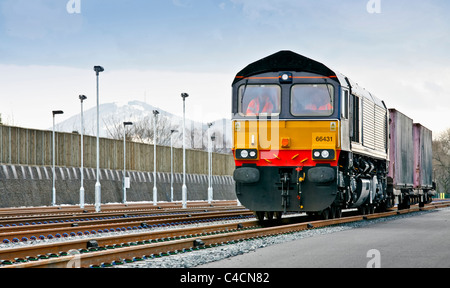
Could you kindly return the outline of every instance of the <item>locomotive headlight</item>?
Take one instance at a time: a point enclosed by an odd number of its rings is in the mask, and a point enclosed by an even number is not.
[[[288,72],[284,72],[279,74],[279,82],[282,84],[287,84],[292,83],[292,78],[293,80],[292,75],[293,77],[292,73]]]
[[[312,151],[313,159],[316,160],[331,160],[335,158],[335,151],[332,149],[315,149]]]
[[[256,149],[236,149],[235,154],[236,159],[247,160],[257,160],[258,158],[258,150]]]
[[[327,150],[323,150],[321,153],[322,158],[326,158],[325,159],[329,157],[330,155],[329,151]]]

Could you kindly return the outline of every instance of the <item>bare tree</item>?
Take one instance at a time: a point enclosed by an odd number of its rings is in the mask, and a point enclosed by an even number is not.
[[[132,127],[126,129],[126,139],[136,142],[142,143],[153,144],[155,137],[155,130],[153,126],[153,115],[149,116],[145,116],[142,120],[134,121]],[[166,115],[158,114],[156,120],[156,145],[170,145],[170,130],[172,129],[170,119]],[[107,131],[108,137],[115,139],[123,139],[123,128],[124,130],[123,122],[115,117],[103,121]],[[130,116],[129,119],[134,118]]]
[[[112,116],[111,118],[107,119],[103,119],[103,122],[106,129],[107,134],[109,138],[116,139],[118,140],[123,139],[124,129],[123,121],[122,121],[116,117]],[[134,127],[130,128],[125,129],[125,136],[127,140],[132,140],[134,136]]]
[[[164,113],[156,115],[156,145],[170,146],[171,140],[173,136],[173,145],[178,148],[182,147],[183,143],[182,139],[183,135],[182,131],[183,127],[181,122],[173,122],[171,118]],[[132,126],[127,128],[126,133],[126,139],[134,142],[152,144],[154,143],[155,135],[155,130],[153,126],[153,119],[154,115],[149,115],[137,121],[135,119]],[[186,146],[189,149],[208,151],[208,125],[188,120],[187,119],[185,132]],[[213,143],[213,152],[224,153],[231,153],[231,143],[226,137],[226,126],[221,123],[216,126],[212,126],[209,135],[215,135],[215,140]],[[123,121],[117,117],[113,116],[108,119],[102,119],[107,132],[108,137],[114,139],[123,139]],[[179,131],[171,136],[171,130]],[[134,119],[131,114],[127,119]]]
[[[158,114],[156,117],[156,127],[153,127],[154,120],[153,117],[155,116],[147,116],[141,121],[137,123],[134,137],[134,141],[143,143],[147,143],[151,144],[155,143],[155,137],[156,139],[156,145],[170,145],[170,136],[172,128],[171,122],[169,117],[163,114]]]
[[[450,193],[450,128],[444,132],[435,140],[433,142],[433,159],[434,177],[438,187],[438,193]]]

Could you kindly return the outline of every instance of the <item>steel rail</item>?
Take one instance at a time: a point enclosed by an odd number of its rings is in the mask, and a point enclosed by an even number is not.
[[[259,226],[257,220],[238,223],[232,223],[211,225],[198,227],[190,227],[174,229],[166,229],[154,231],[141,231],[138,233],[130,233],[92,238],[77,239],[50,243],[9,248],[4,249],[0,249],[0,259],[7,260],[18,258],[24,259],[29,256],[39,257],[37,255],[56,254],[74,249],[78,250],[83,249],[87,249],[91,240],[95,240],[95,243],[100,247],[104,247],[140,241],[152,241],[161,242],[170,239],[185,237],[191,237],[194,235],[209,233],[223,232],[228,230],[243,229]]]
[[[0,219],[0,224],[4,226],[0,228],[0,233],[2,232],[13,231],[21,229],[26,230],[26,228],[34,226],[38,223],[42,223],[38,225],[47,225],[42,222],[50,222],[59,221],[56,223],[51,223],[58,227],[62,224],[68,224],[69,226],[73,223],[85,223],[85,222],[102,220],[106,221],[105,217],[118,217],[122,216],[129,217],[165,217],[164,214],[168,217],[175,217],[176,214],[180,215],[186,213],[211,212],[216,212],[231,211],[231,209],[235,211],[241,210],[242,211],[248,211],[248,209],[241,207],[236,207],[232,208],[230,207],[205,207],[182,209],[176,209],[170,210],[164,209],[160,210],[138,211],[134,211],[124,210],[115,212],[101,213],[73,214],[63,215],[41,216],[30,217],[22,218]],[[60,221],[64,221],[64,223],[60,223]],[[28,222],[28,225],[23,224]],[[32,222],[36,223],[31,225]]]
[[[175,222],[188,222],[199,221],[212,218],[221,219],[240,216],[250,216],[254,214],[250,211],[244,211],[232,211],[210,212],[196,213],[198,214],[178,215],[154,216],[134,218],[124,218],[88,221],[84,222],[77,222],[46,224],[27,226],[8,227],[5,233],[0,227],[0,241],[7,239],[10,241],[14,238],[21,240],[25,236],[28,240],[33,236],[38,237],[41,235],[46,236],[51,234],[54,238],[59,232],[59,234],[75,232],[95,231],[109,229],[107,230],[125,227],[136,227],[140,226],[144,223],[148,226],[160,224],[169,224]],[[73,223],[79,224],[76,226],[72,226]]]
[[[95,215],[100,215],[106,212],[110,212],[115,210],[120,211],[140,209],[150,210],[167,209],[181,209],[181,202],[159,202],[157,206],[154,206],[153,203],[131,203],[121,204],[117,203],[111,204],[102,204],[102,212],[95,212],[95,207],[91,204],[86,204],[84,208],[74,205],[49,206],[41,207],[26,207],[0,208],[0,219],[7,219],[10,217],[20,217],[32,215],[57,215],[75,213],[85,213],[84,211],[91,213],[95,213]],[[237,206],[237,200],[216,200],[210,204],[206,201],[192,201],[187,203],[187,208],[218,207]]]

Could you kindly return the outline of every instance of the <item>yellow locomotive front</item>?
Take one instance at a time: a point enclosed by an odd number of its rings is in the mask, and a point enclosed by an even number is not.
[[[287,51],[282,51],[251,64],[238,73],[233,83],[233,150],[236,166],[234,177],[236,184],[236,193],[239,200],[244,206],[257,213],[258,218],[278,216],[287,211],[304,211],[314,213],[329,211],[336,199],[338,187],[338,165],[341,149],[340,128],[340,85],[335,74],[324,66],[300,55]]]

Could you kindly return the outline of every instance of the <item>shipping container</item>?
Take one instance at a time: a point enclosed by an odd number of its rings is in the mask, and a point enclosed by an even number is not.
[[[414,189],[432,189],[432,132],[428,129],[420,124],[416,123],[413,126],[413,134],[414,156]]]
[[[389,172],[388,176],[392,178],[393,189],[411,189],[414,185],[414,156],[413,133],[413,120],[395,109],[389,109],[390,117],[390,121],[389,125],[390,129],[390,155]]]

